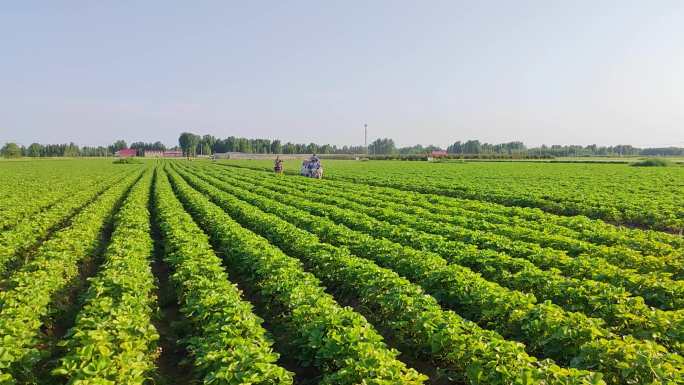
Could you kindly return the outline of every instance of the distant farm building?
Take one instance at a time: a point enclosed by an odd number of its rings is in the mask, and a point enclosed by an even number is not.
[[[122,149],[120,150],[115,152],[115,156],[124,158],[125,157],[135,157],[136,155],[136,150],[134,149]]]
[[[145,150],[144,153],[144,157],[163,157],[163,151],[157,151],[149,150]]]
[[[444,157],[448,156],[447,152],[442,150],[435,150],[433,151],[432,151],[430,156],[433,158],[437,158]]]
[[[147,151],[148,150],[144,151],[144,157],[157,157],[170,158],[181,157],[183,156],[182,151],[173,150],[165,151],[155,151],[153,150]]]
[[[299,159],[308,159],[312,154],[273,154],[253,153],[231,152],[226,152],[224,153],[215,153],[210,157],[213,159],[237,159],[260,160],[271,160],[277,157],[284,160]]]
[[[176,150],[171,150],[167,151],[164,151],[163,153],[163,157],[183,157],[183,155],[182,151]]]

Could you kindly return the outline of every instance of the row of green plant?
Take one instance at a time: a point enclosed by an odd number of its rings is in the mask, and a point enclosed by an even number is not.
[[[375,191],[379,192],[383,195],[389,195],[395,198],[408,199],[428,209],[435,209],[449,215],[454,210],[458,213],[463,210],[472,215],[478,213],[491,214],[486,216],[487,220],[507,224],[515,224],[569,237],[607,246],[620,245],[651,255],[668,255],[674,253],[680,253],[684,245],[684,239],[664,232],[616,226],[580,215],[572,216],[557,215],[545,212],[539,209],[514,206],[506,206],[490,202],[450,197],[434,194],[418,194],[414,192],[383,187],[369,186]],[[349,182],[338,182],[344,186]]]
[[[511,289],[533,293],[539,300],[549,300],[569,311],[579,311],[591,316],[600,317],[610,325],[613,332],[623,335],[631,334],[639,338],[661,342],[677,352],[684,352],[684,311],[665,311],[649,308],[641,297],[633,297],[622,289],[600,282],[567,278],[552,270],[548,271],[541,270],[529,261],[486,250],[479,250],[473,246],[451,241],[405,227],[390,225],[356,211],[310,201],[305,198],[313,196],[310,192],[271,184],[267,181],[246,180],[239,177],[239,173],[225,176],[224,181],[230,180],[229,185],[217,183],[211,179],[205,179],[226,191],[245,194],[245,190],[305,211],[312,214],[328,218],[336,223],[364,233],[352,232],[323,219],[308,218],[304,223],[308,230],[333,243],[354,241],[353,245],[343,243],[359,256],[377,252],[387,253],[391,250],[404,258],[415,258],[423,261],[441,256],[448,262],[466,266],[478,272],[486,278]],[[368,240],[367,235],[384,238],[415,249],[401,248],[378,239]],[[301,217],[283,207],[279,215],[292,215],[294,219],[288,218],[292,224]],[[261,207],[259,199],[251,195],[250,202],[265,210],[273,206]],[[378,245],[376,249],[369,247],[372,242]],[[574,339],[571,343],[581,343]]]
[[[287,355],[297,360],[300,366],[316,368],[321,373],[320,384],[422,384],[426,378],[397,359],[398,351],[387,348],[381,336],[362,316],[348,308],[339,306],[331,295],[327,294],[317,278],[303,270],[300,262],[287,256],[262,238],[240,226],[220,209],[179,179],[177,175],[171,172],[171,181],[180,199],[223,254],[230,269],[238,272],[257,293],[270,315],[269,321],[281,331],[281,338],[293,351]]]
[[[388,201],[386,195],[376,195],[371,193],[372,188],[356,185],[352,191],[349,185],[341,187],[327,183],[323,184],[286,178],[283,184],[307,186],[323,193],[334,191],[334,197],[341,197],[363,205],[375,208],[384,208],[416,216],[443,224],[459,226],[459,230],[448,226],[440,226],[440,231],[453,237],[457,236],[461,239],[469,237],[486,246],[493,243],[498,248],[512,255],[516,253],[562,252],[574,257],[583,254],[602,259],[617,266],[635,269],[640,272],[670,272],[681,278],[684,273],[684,254],[678,253],[669,245],[655,244],[656,255],[649,255],[622,245],[604,246],[548,232],[550,229],[533,229],[512,223],[496,223],[501,221],[499,215],[481,211],[477,212],[462,210],[458,211],[436,212],[414,205],[409,201],[403,200],[395,194]],[[256,172],[249,176],[262,180],[272,175]],[[486,232],[484,236],[479,232],[472,233],[467,230],[478,230]],[[549,250],[544,247],[549,247],[556,250]],[[427,206],[434,210],[434,205]]]
[[[525,222],[512,220],[507,216],[488,211],[489,203],[480,203],[480,207],[475,206],[480,202],[468,202],[470,210],[455,205],[447,209],[421,198],[426,198],[420,194],[406,192],[394,189],[385,189],[337,181],[325,181],[325,183],[314,183],[310,180],[284,178],[280,182],[284,184],[305,186],[324,193],[334,191],[336,197],[342,197],[360,204],[376,207],[384,207],[443,223],[449,223],[466,229],[479,230],[500,235],[515,240],[520,240],[534,244],[528,247],[523,243],[514,243],[504,240],[506,246],[518,252],[536,252],[539,245],[567,252],[572,257],[583,253],[602,258],[619,266],[637,269],[641,272],[660,271],[669,271],[681,274],[684,263],[684,253],[678,252],[670,245],[652,241],[643,243],[648,251],[635,250],[622,244],[612,245],[594,244],[585,240],[563,235],[562,227],[551,226],[544,227],[533,221]],[[248,172],[250,177],[265,180],[274,175],[261,172]],[[500,237],[495,237],[489,242],[499,242]],[[633,243],[634,237],[630,236],[625,238]]]
[[[64,179],[50,178],[46,175],[43,180],[45,184],[39,183],[35,175],[28,176],[26,172],[20,173],[25,170],[15,170],[11,173],[6,170],[0,169],[0,177],[3,182],[0,188],[0,198],[4,204],[0,208],[0,232],[12,227],[24,217],[38,211],[50,205],[63,195],[62,189],[69,185]],[[58,187],[57,189],[48,188],[48,183]],[[28,199],[30,193],[34,194],[34,200]]]
[[[121,158],[111,162],[114,164],[143,164],[142,160],[141,160],[134,158]]]
[[[513,239],[509,237],[496,234],[487,230],[474,230],[450,223],[449,218],[455,218],[452,216],[429,215],[420,216],[430,231],[454,239],[470,242],[484,248],[493,248],[517,257],[527,257],[538,254],[554,255],[566,259],[572,256],[562,250],[542,246],[534,242]],[[665,281],[669,281],[672,274],[681,275],[684,270],[682,256],[672,257],[665,257],[649,256],[630,250],[611,249],[606,247],[600,248],[595,247],[575,255],[586,256],[596,260],[603,264],[609,264],[623,268],[633,269],[641,273],[661,273],[660,278]],[[393,205],[389,208],[391,213],[397,212],[398,217],[386,216],[385,220],[401,223],[402,219],[417,215],[401,213],[396,207],[402,205]],[[383,209],[371,207],[377,211]],[[438,228],[433,224],[439,224]]]
[[[418,193],[409,189],[392,188],[376,184],[364,184],[342,179],[326,179],[324,184],[351,190],[359,189],[362,195],[371,192],[374,196],[419,206],[426,209],[449,215],[462,216],[473,216],[490,222],[520,226],[602,245],[620,245],[653,255],[667,255],[677,251],[681,256],[681,250],[684,246],[684,238],[658,231],[645,230],[614,226],[599,220],[593,220],[581,215],[565,216],[545,212],[537,208],[509,206],[486,201],[467,199],[427,193]],[[264,169],[271,171],[270,166],[266,168],[251,164],[219,163],[219,165],[246,170],[259,170],[263,176]],[[311,183],[307,180],[300,180],[299,183]]]
[[[432,362],[434,366],[445,369],[454,381],[467,381],[474,384],[551,383],[575,384],[602,383],[600,376],[589,372],[559,367],[549,360],[539,361],[526,354],[522,344],[504,340],[498,333],[485,330],[450,311],[444,311],[433,297],[427,295],[419,286],[412,284],[389,269],[382,268],[370,261],[350,255],[346,250],[320,243],[315,236],[234,197],[183,171],[181,176],[217,204],[242,225],[262,235],[291,255],[295,255],[340,298],[352,304],[375,324],[388,332],[392,339],[405,351]],[[174,183],[180,186],[186,186],[186,182],[174,174]]]
[[[33,377],[35,364],[51,353],[45,346],[44,332],[52,328],[49,322],[53,315],[61,310],[58,299],[63,296],[74,286],[79,278],[79,266],[91,259],[102,241],[102,232],[108,220],[131,185],[140,177],[141,172],[131,175],[102,194],[99,198],[77,214],[72,220],[70,226],[57,232],[36,251],[35,258],[13,273],[7,281],[3,282],[3,289],[0,293],[0,373],[0,384],[13,384],[24,379]]]
[[[666,349],[650,341],[638,341],[631,337],[619,338],[604,328],[599,320],[590,319],[579,313],[569,313],[550,303],[536,304],[534,297],[511,291],[486,281],[466,268],[449,264],[436,254],[419,253],[388,241],[352,231],[327,219],[308,214],[294,208],[262,197],[258,194],[234,188],[235,180],[230,183],[222,183],[203,174],[204,179],[269,212],[275,213],[291,223],[320,236],[322,240],[344,246],[352,252],[392,269],[419,284],[444,304],[456,309],[467,318],[497,330],[506,336],[523,341],[531,352],[556,359],[566,364],[595,369],[605,374],[609,383],[649,383],[655,380],[676,378],[684,372],[684,364],[679,356],[667,353]],[[192,184],[214,197],[213,187],[194,178]],[[648,368],[657,366],[664,377],[650,375]],[[635,357],[615,355],[615,352],[633,352]],[[631,371],[624,371],[623,367],[631,367]],[[305,250],[293,250],[301,254]],[[328,207],[330,213],[335,207]],[[282,196],[278,200],[288,199]]]
[[[667,159],[657,158],[649,158],[642,160],[631,163],[631,166],[638,167],[666,167],[675,165],[671,161]]]
[[[367,162],[365,167],[360,167],[354,162],[341,163],[337,162],[334,167],[326,167],[326,178],[348,180],[372,185],[393,187],[405,190],[487,201],[513,206],[535,207],[551,213],[574,216],[583,215],[617,224],[635,225],[658,230],[680,231],[684,229],[684,213],[681,209],[681,197],[684,193],[684,188],[675,182],[684,176],[684,168],[679,167],[657,168],[635,168],[624,165],[522,164],[441,164],[386,162]],[[669,186],[665,190],[660,186]]]
[[[3,164],[0,168],[0,179],[2,183],[0,187],[0,199],[3,203],[0,207],[0,231],[4,231],[15,226],[26,218],[46,209],[75,193],[84,190],[91,189],[107,180],[112,179],[117,175],[122,176],[121,170],[114,170],[108,167],[99,167],[99,164],[62,162],[45,163],[41,162],[15,162]]]
[[[480,230],[469,230],[417,216],[405,214],[392,208],[379,208],[351,203],[341,203],[342,199],[330,199],[329,203],[340,205],[352,210],[368,214],[378,219],[392,224],[405,225],[424,232],[439,235],[454,242],[474,245],[480,248],[502,252],[514,257],[527,259],[542,269],[560,269],[565,275],[581,279],[593,279],[606,282],[623,287],[643,297],[647,303],[664,310],[675,310],[684,308],[684,281],[673,279],[671,273],[657,272],[640,272],[634,269],[615,266],[605,259],[592,255],[583,254],[573,258],[566,254],[553,249],[543,248],[533,244],[515,241]],[[637,263],[639,257],[635,257],[633,263]],[[651,257],[657,261],[659,257]],[[647,258],[643,257],[645,264]],[[669,265],[674,268],[674,264]]]
[[[60,345],[67,351],[52,374],[65,377],[70,385],[85,384],[118,384],[141,385],[146,383],[155,366],[159,334],[151,322],[156,304],[155,280],[150,267],[153,244],[150,234],[150,213],[147,209],[153,172],[149,168],[139,181],[133,186],[119,210],[114,217],[114,230],[104,255],[104,260],[97,274],[89,280],[89,286],[83,298],[83,306],[78,313],[74,325],[67,333]]]
[[[199,228],[174,195],[166,176],[161,170],[157,170],[154,193],[154,206],[155,220],[159,225],[164,247],[164,260],[172,269],[171,280],[176,290],[181,312],[191,325],[185,344],[193,364],[194,373],[204,384],[293,384],[293,374],[275,364],[279,356],[272,349],[272,343],[262,325],[262,320],[253,313],[251,304],[242,299],[240,290],[230,282],[220,259],[212,250],[207,235]]]
[[[616,267],[601,259],[582,255],[575,258],[549,250],[538,250],[538,252],[519,255],[543,269],[560,269],[565,276],[581,279],[588,279],[605,282],[625,289],[644,298],[647,303],[666,310],[681,309],[684,305],[684,281],[676,281],[669,278],[669,274],[661,273],[640,274],[633,270]],[[327,192],[313,192],[299,194],[304,197],[316,196],[316,200],[352,210],[356,213],[364,213],[369,214],[382,221],[378,223],[378,229],[386,229],[386,233],[396,237],[402,235],[409,244],[417,242],[414,227],[432,233],[442,234],[446,233],[454,243],[451,247],[457,249],[463,247],[464,243],[487,248],[498,251],[505,240],[486,242],[478,242],[472,238],[484,239],[493,238],[485,231],[461,231],[452,226],[451,231],[445,230],[449,226],[438,222],[426,220],[420,217],[404,214],[389,200],[384,200],[384,204],[393,208],[377,208],[373,205],[362,205],[337,197],[337,191]],[[430,236],[429,234],[420,234],[424,240],[419,244],[425,244],[435,240],[439,245],[435,248],[440,248],[444,241],[441,237]],[[390,223],[401,224],[410,227],[398,232]],[[221,175],[217,170],[206,169],[216,175]],[[300,183],[299,189],[305,189],[306,183]],[[353,191],[362,191],[364,186],[360,186]],[[258,180],[250,176],[249,181]]]
[[[669,234],[655,231],[613,226],[598,220],[593,220],[583,216],[562,216],[546,213],[540,210],[521,207],[510,207],[482,201],[459,199],[430,194],[418,194],[395,189],[377,187],[366,190],[376,192],[376,196],[391,197],[400,201],[409,202],[424,209],[430,210],[440,214],[460,216],[471,216],[489,223],[507,225],[503,229],[513,226],[533,230],[530,240],[535,240],[534,234],[545,234],[548,238],[549,245],[559,244],[571,251],[579,246],[577,241],[587,242],[594,245],[619,246],[634,250],[646,255],[667,256],[678,253],[677,249],[684,245],[678,238]]]
[[[23,218],[13,227],[0,233],[0,277],[6,275],[9,265],[20,256],[61,225],[81,209],[113,185],[119,182],[123,178],[118,175],[96,185],[77,191],[53,204],[48,208],[32,216]]]

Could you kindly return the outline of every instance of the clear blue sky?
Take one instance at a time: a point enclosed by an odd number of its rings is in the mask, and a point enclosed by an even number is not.
[[[184,129],[219,136],[275,137],[300,142],[363,144],[363,122],[369,123],[369,137],[390,136],[400,145],[419,143],[445,145],[459,139],[477,138],[492,142],[521,140],[527,143],[684,145],[684,1],[335,1],[166,1],[5,1],[0,6],[0,142],[11,140],[24,144],[74,141],[80,144],[107,144],[117,139],[174,142]]]

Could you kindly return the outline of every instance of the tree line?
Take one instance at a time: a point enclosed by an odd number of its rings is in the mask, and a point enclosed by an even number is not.
[[[45,144],[33,143],[26,147],[13,143],[6,143],[0,151],[5,158],[22,157],[98,157],[112,156],[118,151],[124,149],[135,149],[138,156],[143,156],[145,151],[183,150],[184,156],[208,155],[231,152],[269,154],[303,154],[307,153],[326,154],[358,154],[398,156],[424,156],[436,151],[446,151],[447,155],[458,156],[472,155],[506,157],[564,157],[605,156],[684,156],[684,148],[678,147],[652,148],[638,148],[630,145],[598,146],[594,144],[585,146],[577,145],[544,145],[530,149],[522,141],[516,141],[493,144],[477,140],[457,141],[443,149],[433,145],[424,146],[419,144],[413,146],[397,147],[392,138],[378,138],[366,146],[340,146],[327,144],[282,142],[278,139],[265,139],[230,136],[226,138],[218,138],[211,135],[199,135],[185,131],[179,136],[178,146],[168,147],[161,142],[134,142],[129,145],[123,140],[118,140],[107,146],[79,146],[73,142],[66,144]]]
[[[79,146],[72,142],[65,144],[45,144],[33,143],[28,146],[20,146],[15,143],[10,142],[5,144],[0,151],[5,158],[25,157],[111,157],[118,151],[124,149],[135,149],[138,156],[143,156],[144,152],[152,150],[159,151],[165,151],[169,149],[178,149],[178,147],[169,148],[159,141],[152,143],[138,142],[134,142],[129,145],[123,140],[119,140],[108,146]]]
[[[185,156],[205,155],[230,152],[270,154],[301,154],[305,153],[330,154],[407,155],[424,155],[436,151],[445,151],[438,146],[431,145],[425,146],[419,144],[413,146],[397,147],[392,138],[377,138],[366,147],[362,146],[339,146],[327,144],[321,145],[314,143],[283,143],[279,140],[261,139],[253,139],[233,136],[223,139],[219,139],[209,135],[200,136],[186,131],[179,136],[179,144]],[[496,145],[475,141],[457,142],[447,148],[447,152],[456,154],[461,153],[469,154],[490,153],[507,153],[525,150],[523,142],[513,142]]]
[[[339,147],[335,145],[325,144],[321,145],[314,143],[305,144],[288,142],[284,143],[278,139],[271,140],[271,139],[248,138],[231,136],[223,139],[208,135],[202,136],[187,132],[183,132],[179,138],[179,145],[185,156],[208,155],[219,153],[237,152],[244,153],[273,154],[301,154],[306,153],[329,154],[356,154],[365,153],[365,147],[361,146],[346,146]]]

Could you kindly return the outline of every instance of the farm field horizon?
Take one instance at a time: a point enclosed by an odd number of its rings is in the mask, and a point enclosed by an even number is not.
[[[326,160],[326,178],[431,194],[499,203],[508,206],[519,206],[537,208],[547,212],[568,216],[581,215],[620,225],[680,233],[684,228],[684,167],[676,165],[671,167],[632,167],[627,164],[581,163],[543,163],[532,161],[449,161],[445,162],[379,161],[360,162],[341,160]],[[272,170],[272,160],[221,160],[220,163],[253,169]],[[285,173],[295,174],[299,172],[299,160],[286,160]]]
[[[114,165],[111,159],[0,161],[0,328],[0,384],[466,384],[684,384],[684,167],[632,167],[626,164],[502,162],[444,162],[323,160],[324,176],[321,180],[298,176],[301,160],[284,161],[285,175],[273,174],[273,161],[157,159]]]

